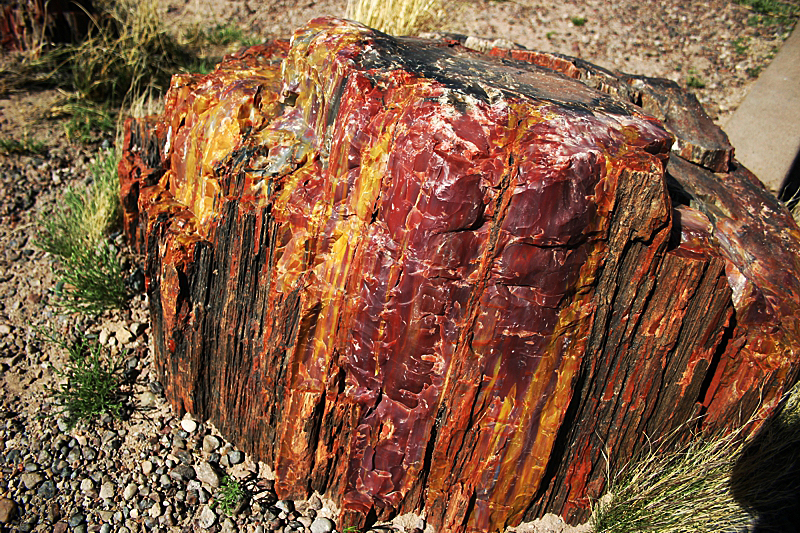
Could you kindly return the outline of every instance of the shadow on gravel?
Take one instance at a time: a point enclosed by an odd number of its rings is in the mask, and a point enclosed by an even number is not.
[[[800,532],[800,411],[796,401],[790,400],[782,405],[757,433],[755,437],[746,445],[742,454],[735,464],[731,478],[731,489],[736,501],[757,518],[750,532],[755,533],[779,532],[784,533]]]

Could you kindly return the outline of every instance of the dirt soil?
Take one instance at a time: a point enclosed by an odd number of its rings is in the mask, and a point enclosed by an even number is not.
[[[145,297],[139,294],[124,311],[106,313],[95,319],[64,315],[55,305],[54,259],[35,247],[36,220],[58,209],[62,188],[91,182],[90,163],[115,143],[111,136],[91,145],[70,144],[65,136],[64,120],[51,112],[63,95],[54,90],[0,94],[0,139],[33,139],[44,144],[45,150],[42,154],[0,154],[0,409],[0,466],[4,450],[23,442],[36,441],[41,431],[55,432],[55,423],[40,415],[53,414],[54,407],[46,388],[58,385],[59,376],[52,370],[61,366],[65,355],[36,337],[39,327],[64,332],[72,326],[105,338],[111,350],[136,358],[141,380],[134,389],[135,398],[150,400],[147,383],[151,382]],[[577,56],[602,66],[635,74],[664,77],[691,88],[717,123],[723,126],[763,68],[767,67],[791,28],[759,24],[749,8],[726,0],[643,2],[639,0],[564,2],[557,5],[541,0],[499,1],[476,0],[449,4],[447,14],[438,30],[512,41],[528,48]],[[163,0],[164,17],[177,33],[197,25],[204,27],[229,24],[243,29],[248,35],[261,38],[290,37],[292,29],[314,17],[324,15],[344,16],[346,4],[343,0],[323,0],[315,2],[224,0],[214,2]],[[141,425],[145,442],[149,431],[157,437],[180,422],[163,409],[161,422]],[[549,525],[529,525],[527,531],[561,531],[565,526],[554,519]],[[11,491],[0,483],[0,498]]]

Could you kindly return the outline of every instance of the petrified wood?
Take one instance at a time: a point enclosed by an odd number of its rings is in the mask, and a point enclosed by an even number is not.
[[[800,232],[785,210],[734,158],[726,139],[691,96],[665,81],[618,75],[570,57],[496,48],[487,55],[467,49],[458,38],[431,40],[394,38],[339,19],[316,19],[296,32],[291,42],[277,41],[229,57],[209,76],[174,76],[163,116],[128,122],[121,176],[127,235],[145,257],[157,365],[174,408],[211,421],[238,445],[273,465],[280,497],[304,497],[316,489],[340,502],[346,525],[422,509],[438,531],[492,531],[551,510],[578,522],[604,487],[607,460],[618,467],[647,442],[694,421],[708,429],[737,425],[758,409],[772,408],[797,375]]]

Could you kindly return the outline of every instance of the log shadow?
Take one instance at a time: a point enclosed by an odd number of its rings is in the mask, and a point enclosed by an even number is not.
[[[788,398],[764,424],[744,447],[732,470],[731,479],[731,491],[737,502],[756,518],[750,532],[755,533],[780,532],[785,533],[800,532],[800,390],[796,386]]]

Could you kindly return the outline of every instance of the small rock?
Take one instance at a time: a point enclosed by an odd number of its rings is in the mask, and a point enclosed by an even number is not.
[[[123,497],[126,501],[130,501],[134,497],[138,491],[138,486],[133,483],[129,483],[125,488],[123,492]]]
[[[70,517],[69,522],[70,527],[74,528],[84,523],[86,518],[84,514],[79,512],[74,514]]]
[[[208,529],[212,527],[216,521],[217,517],[213,510],[206,505],[201,512],[199,520],[199,525],[204,529]]]
[[[109,481],[102,483],[99,495],[101,499],[113,499],[115,492],[115,487],[113,483]]]
[[[97,451],[93,448],[88,446],[86,446],[82,448],[82,454],[84,458],[88,461],[92,461],[96,459],[97,455]]]
[[[38,516],[34,515],[27,520],[19,524],[19,529],[20,533],[30,533],[34,528],[38,522]]]
[[[190,451],[179,449],[173,450],[173,454],[182,464],[191,464],[193,460],[193,457]]]
[[[305,530],[304,526],[300,522],[294,521],[289,521],[284,529],[284,533],[299,533]]]
[[[158,395],[162,395],[164,391],[163,385],[158,381],[151,381],[148,385],[148,386],[152,392]]]
[[[122,323],[113,323],[108,326],[118,342],[123,345],[127,344],[134,339],[134,335],[126,325]]]
[[[231,465],[237,465],[243,462],[244,458],[244,454],[237,450],[229,452],[227,456],[228,460]]]
[[[21,475],[20,479],[24,486],[29,490],[35,489],[38,485],[44,481],[44,476],[37,472],[28,472]]]
[[[238,529],[234,521],[230,518],[227,518],[223,521],[220,533],[238,533]]]
[[[86,493],[92,491],[94,488],[94,483],[90,478],[86,478],[81,481],[80,488],[82,492]]]
[[[221,446],[221,442],[219,438],[215,436],[211,435],[206,435],[203,439],[202,446],[202,450],[207,453],[213,452]]]
[[[57,489],[54,481],[50,480],[45,480],[42,484],[37,490],[37,494],[43,498],[48,500],[53,498],[57,494]]]
[[[322,509],[323,505],[321,499],[315,494],[308,499],[308,506],[309,508],[317,511],[321,509]]]
[[[0,324],[0,335],[4,335],[2,336],[8,335],[11,333],[12,329],[8,324]]]
[[[307,516],[301,516],[297,518],[297,521],[301,523],[304,527],[309,528],[313,522],[313,521],[314,520]]]
[[[294,506],[292,500],[278,500],[274,506],[280,510],[286,513],[290,513],[294,510]]]
[[[202,482],[214,488],[219,488],[221,481],[221,477],[210,463],[206,462],[202,462],[194,467],[197,479]]]
[[[154,405],[156,401],[156,396],[153,392],[149,391],[144,391],[139,397],[139,402],[142,407],[150,407]]]
[[[51,523],[55,523],[62,517],[60,505],[56,502],[53,502],[48,506],[47,511],[47,520]]]
[[[67,523],[63,521],[58,521],[54,526],[52,532],[55,533],[64,533],[66,532],[68,528],[68,524]]]
[[[331,533],[335,528],[335,524],[330,519],[323,517],[316,517],[313,521],[309,527],[312,533]]]
[[[17,506],[16,502],[8,498],[2,498],[0,501],[0,523],[7,524],[14,520],[16,516],[17,512]]]
[[[99,533],[111,533],[111,528],[110,524],[106,523],[104,523],[100,528]]]
[[[150,508],[148,512],[149,516],[153,518],[157,518],[162,515],[163,511],[162,506],[158,503],[154,503]]]
[[[190,418],[184,418],[181,422],[181,428],[188,433],[194,432],[197,428],[197,423]]]
[[[177,466],[172,470],[170,472],[169,477],[177,481],[185,482],[195,478],[195,469],[191,466],[182,464]]]

